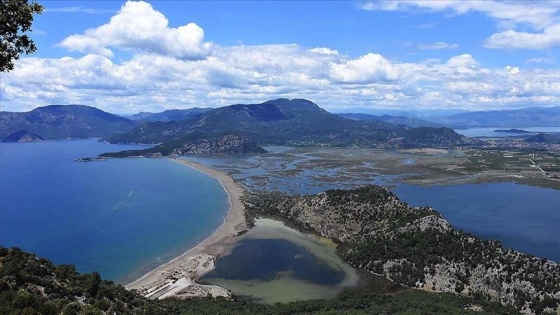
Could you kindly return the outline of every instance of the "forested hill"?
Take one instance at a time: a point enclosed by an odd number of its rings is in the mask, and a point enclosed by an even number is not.
[[[22,131],[33,134],[45,139],[56,139],[77,138],[100,137],[129,131],[137,124],[129,119],[105,112],[94,107],[79,105],[49,105],[51,106],[40,107],[28,112],[0,112],[0,139],[3,139]]]
[[[301,99],[278,99],[259,104],[245,105],[233,105],[211,110],[185,120],[166,122],[145,122],[130,132],[106,137],[107,141],[115,143],[149,143],[172,144],[177,148],[201,139],[210,139],[226,133],[238,133],[250,141],[262,145],[327,146],[395,148],[424,147],[449,147],[466,145],[476,141],[458,134],[448,128],[412,128],[376,121],[358,121],[344,118],[326,111],[310,101]]]
[[[354,190],[331,190],[316,195],[302,196],[291,196],[278,193],[255,193],[246,199],[246,207],[252,216],[267,215],[285,218],[305,228],[342,242],[341,256],[354,266],[385,277],[403,285],[433,291],[453,292],[464,295],[481,297],[523,310],[539,313],[556,310],[560,302],[560,267],[557,263],[504,248],[496,241],[485,241],[455,229],[433,208],[413,208],[398,199],[394,194],[379,186],[367,186]]]
[[[8,249],[0,247],[0,315],[33,314],[39,315],[80,314],[110,315],[118,314],[158,315],[219,314],[265,314],[269,315],[300,314],[475,314],[479,315],[494,314],[516,314],[515,310],[497,304],[471,298],[454,296],[450,294],[432,294],[418,290],[403,290],[392,284],[377,282],[368,286],[345,291],[336,298],[328,300],[315,300],[269,305],[257,304],[235,297],[231,300],[219,299],[215,300],[206,298],[151,300],[110,281],[102,280],[98,273],[80,274],[70,265],[55,266],[49,261],[16,248]],[[484,310],[476,313],[466,309],[475,306]]]

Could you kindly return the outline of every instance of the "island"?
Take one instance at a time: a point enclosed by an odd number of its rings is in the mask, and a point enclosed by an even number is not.
[[[520,129],[515,129],[511,128],[513,129],[502,129],[494,130],[494,132],[499,133],[504,133],[521,134],[530,133],[532,132]]]

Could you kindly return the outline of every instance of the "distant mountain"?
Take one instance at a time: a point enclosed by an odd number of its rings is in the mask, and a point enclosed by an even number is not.
[[[1,138],[1,142],[35,142],[45,140],[40,136],[29,132],[25,130],[19,130],[15,132],[2,139]]]
[[[401,116],[397,117],[388,115],[380,115],[382,116],[368,114],[358,113],[338,113],[339,116],[349,119],[360,120],[364,120],[368,121],[375,120],[393,124],[398,125],[403,125],[414,128],[421,127],[433,127],[435,128],[446,127],[445,125],[426,121],[421,119],[416,118],[412,118]]]
[[[560,134],[551,134],[539,133],[539,134],[529,137],[524,140],[527,142],[539,143],[556,144],[560,144]]]
[[[373,108],[366,108],[357,107],[346,109],[344,113],[355,113],[373,115],[378,116],[387,115],[395,117],[403,117],[416,118],[424,120],[432,121],[432,117],[445,117],[461,113],[466,113],[470,112],[465,110],[449,109],[395,109]],[[341,112],[335,112],[338,114]]]
[[[451,126],[484,127],[553,127],[560,126],[560,106],[545,108],[535,107],[513,110],[491,111],[482,111],[456,114],[445,117],[434,118],[433,121],[443,124]]]
[[[181,120],[195,116],[213,109],[214,108],[196,108],[184,109],[177,109],[167,110],[159,113],[143,112],[128,117],[133,120],[144,121],[161,121],[166,122],[176,120]]]
[[[28,112],[0,112],[0,139],[3,139],[18,131],[23,130],[40,137],[47,139],[82,138],[106,136],[112,134],[126,132],[134,128],[136,123],[131,120],[105,112],[96,108],[82,105],[49,105],[51,106],[40,107]]]
[[[278,99],[258,104],[245,105],[243,104],[233,105],[215,109],[181,121],[161,122],[145,122],[128,133],[106,137],[106,141],[120,143],[159,143],[164,154],[172,152],[174,148],[178,148],[202,139],[211,139],[226,133],[239,133],[251,141],[263,145],[328,146],[391,147],[416,147],[420,146],[445,147],[467,144],[471,140],[447,128],[432,128],[414,129],[378,121],[358,121],[344,118],[326,111],[310,101],[301,99]]]

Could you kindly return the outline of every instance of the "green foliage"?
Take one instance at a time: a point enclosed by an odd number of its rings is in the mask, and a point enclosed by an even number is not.
[[[24,252],[17,248],[6,249],[0,246],[0,314],[105,314],[112,310],[119,314],[161,314],[172,313],[173,310],[158,304],[109,281],[102,280],[98,273],[84,274],[77,273],[73,265],[55,266],[49,261]]]
[[[481,305],[485,311],[477,314],[515,314],[516,310],[501,305],[469,297],[462,297],[449,294],[435,294],[414,290],[403,290],[396,285],[384,279],[375,279],[368,285],[358,288],[345,290],[336,298],[328,300],[314,300],[268,305],[256,304],[248,300],[238,297],[228,300],[221,298],[196,298],[184,300],[172,299],[154,301],[145,299],[134,291],[129,291],[109,281],[102,280],[98,273],[78,274],[72,265],[55,266],[47,260],[24,252],[17,248],[7,249],[0,246],[0,314],[171,314],[354,314],[469,314],[465,307],[472,304]]]
[[[331,190],[312,196],[293,196],[277,193],[255,193],[246,198],[246,208],[249,217],[266,215],[284,218],[298,226],[317,232],[324,236],[337,238],[341,243],[339,253],[344,260],[357,267],[386,277],[400,284],[410,287],[430,288],[437,285],[436,289],[449,292],[479,295],[481,299],[498,301],[521,309],[527,304],[538,314],[547,308],[556,309],[560,303],[555,292],[560,292],[560,266],[553,262],[503,248],[499,242],[481,240],[469,234],[455,230],[432,208],[412,208],[380,186],[367,186],[353,190]],[[439,278],[432,278],[437,274]]]
[[[17,60],[21,54],[29,54],[35,52],[37,48],[33,42],[26,33],[31,31],[34,14],[40,14],[43,10],[43,6],[35,2],[28,3],[28,0],[2,0],[0,3],[0,72],[6,72],[14,69],[14,60]]]

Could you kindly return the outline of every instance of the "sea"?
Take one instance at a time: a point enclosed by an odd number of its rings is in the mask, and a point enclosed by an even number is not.
[[[496,130],[507,130],[513,128],[495,127],[484,127],[464,129],[460,129],[454,130],[458,133],[468,137],[496,138],[500,138],[518,136],[524,136],[528,137],[540,133],[560,133],[560,126],[555,127],[517,127],[512,129],[522,130],[526,133],[505,132],[496,132]]]
[[[0,143],[0,246],[17,247],[49,259],[58,264],[74,264],[79,272],[98,271],[104,278],[125,284],[192,247],[204,239],[220,226],[229,208],[228,197],[220,183],[212,177],[170,159],[127,158],[93,162],[76,162],[75,158],[96,157],[99,153],[142,148],[142,146],[108,144],[92,139],[80,140],[58,140],[28,143]]]

